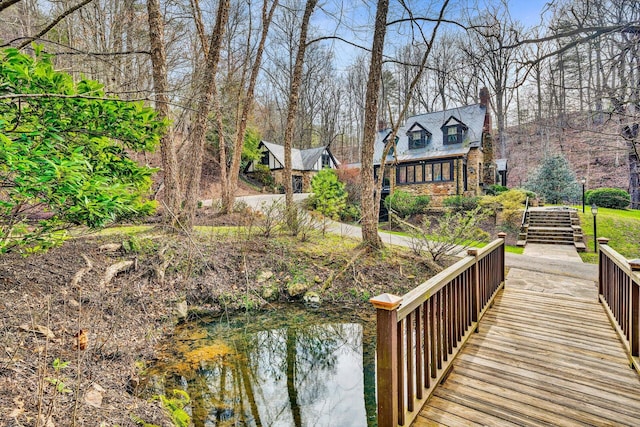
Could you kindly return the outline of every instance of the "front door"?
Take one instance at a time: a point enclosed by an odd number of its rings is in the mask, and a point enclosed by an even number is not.
[[[302,193],[303,187],[303,181],[302,176],[292,176],[292,184],[293,192],[296,193]]]

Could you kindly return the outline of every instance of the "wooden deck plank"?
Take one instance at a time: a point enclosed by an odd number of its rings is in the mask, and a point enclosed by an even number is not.
[[[563,426],[596,425],[601,426],[640,425],[640,376],[630,368],[623,349],[602,308],[597,301],[512,289],[507,286],[486,314],[477,333],[470,340],[453,364],[453,370],[446,382],[438,387],[417,418],[416,426],[439,425],[518,425],[529,426],[552,425]]]

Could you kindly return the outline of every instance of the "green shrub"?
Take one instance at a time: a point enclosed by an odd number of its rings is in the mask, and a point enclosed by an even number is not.
[[[553,155],[545,158],[536,170],[531,173],[524,187],[535,192],[544,198],[548,203],[557,204],[566,201],[579,200],[580,188],[570,164],[562,155]]]
[[[601,189],[590,190],[585,196],[586,204],[594,204],[599,207],[618,209],[624,209],[628,207],[630,203],[630,196],[628,192],[622,189],[610,188],[599,188]]]
[[[271,187],[275,184],[274,178],[268,166],[256,163],[254,163],[254,168],[253,177],[264,186]]]
[[[338,178],[336,171],[332,169],[324,168],[311,180],[311,185],[313,194],[310,198],[310,202],[315,210],[328,217],[334,219],[338,219],[341,213],[346,207],[347,194],[345,190],[345,185]]]
[[[587,190],[584,195],[585,201],[586,205],[587,204],[591,203],[589,202],[591,195],[595,190],[591,189],[593,190]]]
[[[456,195],[451,197],[445,198],[443,202],[444,206],[452,209],[457,212],[464,211],[468,211],[477,208],[480,198],[478,197],[468,197],[460,195]]]
[[[504,192],[508,191],[508,188],[504,186],[498,184],[494,184],[487,187],[486,192],[487,195],[497,195]]]
[[[493,214],[497,214],[498,210],[502,212],[502,216],[505,222],[511,226],[515,227],[519,224],[524,207],[523,205],[527,196],[523,190],[517,189],[513,189],[495,196],[485,196],[480,199],[479,204],[482,207],[490,210]]]
[[[535,199],[538,197],[537,193],[534,192],[530,190],[522,188],[518,188],[517,190],[524,192],[526,198],[527,196],[530,200]]]
[[[415,196],[407,192],[400,190],[394,190],[384,201],[385,207],[399,216],[405,218],[423,212],[430,202],[430,197],[426,195]]]

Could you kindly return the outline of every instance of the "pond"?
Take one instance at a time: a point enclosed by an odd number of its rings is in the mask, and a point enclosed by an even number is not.
[[[191,399],[190,411],[195,426],[376,426],[375,367],[375,323],[373,310],[366,311],[361,308],[344,307],[339,310],[316,309],[288,304],[263,312],[200,319],[178,325],[172,338],[161,347],[159,359],[148,371],[146,391],[150,394],[163,394],[170,396],[174,388],[186,391]]]

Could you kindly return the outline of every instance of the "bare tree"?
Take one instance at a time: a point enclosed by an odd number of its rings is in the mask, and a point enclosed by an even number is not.
[[[182,225],[188,230],[192,227],[199,198],[199,194],[206,135],[208,128],[208,118],[211,108],[211,102],[216,89],[216,78],[225,26],[228,19],[230,0],[220,0],[214,28],[211,36],[205,70],[202,75],[203,82],[202,91],[198,101],[198,106],[193,130],[187,152],[188,158],[191,163],[190,167],[183,170],[183,208],[179,216]]]
[[[149,35],[151,50],[151,56],[155,96],[158,115],[160,119],[168,120],[170,116],[166,57],[164,37],[164,21],[161,14],[159,0],[147,0]],[[180,192],[179,171],[173,139],[172,129],[170,126],[161,139],[160,144],[164,182],[164,201],[170,214],[164,217],[172,223],[180,207]]]
[[[307,0],[306,3],[301,25],[295,63],[291,83],[291,88],[289,98],[286,124],[284,138],[284,157],[285,155],[284,176],[285,199],[287,214],[287,221],[290,227],[295,229],[294,222],[296,221],[293,200],[292,171],[292,158],[291,153],[292,149],[293,131],[298,105],[305,52],[307,47],[307,37],[309,22],[310,18],[317,3],[317,0]]]
[[[218,133],[220,140],[220,162],[222,174],[222,182],[223,186],[222,199],[223,210],[228,213],[232,212],[233,208],[239,175],[241,158],[248,121],[254,106],[254,93],[258,75],[260,70],[263,53],[269,29],[273,16],[275,10],[278,4],[278,0],[274,0],[269,7],[269,0],[264,0],[262,8],[262,24],[261,35],[251,70],[247,87],[241,103],[238,104],[239,111],[236,116],[235,131],[233,149],[231,156],[231,161],[227,162],[227,151],[224,143],[221,122],[218,123]],[[247,40],[248,46],[251,40]],[[219,113],[218,117],[222,117]]]

